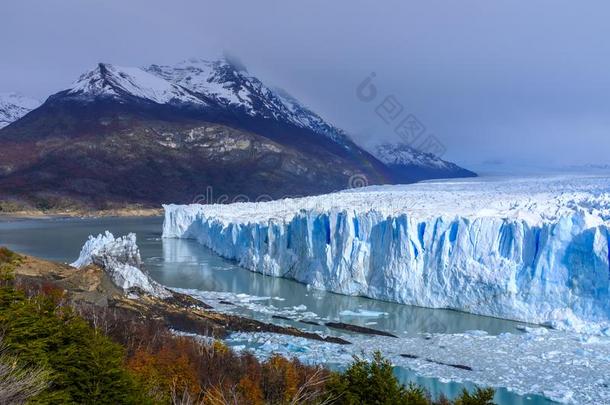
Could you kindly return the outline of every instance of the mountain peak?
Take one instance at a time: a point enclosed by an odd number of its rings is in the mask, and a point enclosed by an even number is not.
[[[404,177],[413,180],[410,176],[413,168],[418,168],[424,175],[422,178],[471,177],[476,175],[476,174],[453,163],[444,160],[434,154],[421,151],[409,145],[402,143],[395,143],[386,142],[377,145],[369,150],[376,158],[393,170],[398,178]]]
[[[192,57],[181,61],[171,66],[180,67],[187,68],[185,67],[216,68],[224,67],[245,74],[249,71],[244,64],[236,57],[229,55],[224,55],[213,58]]]
[[[309,129],[318,134],[329,137],[345,146],[350,143],[347,136],[340,130],[328,123],[321,117],[302,105],[298,100],[284,91],[267,86],[257,78],[249,74],[241,62],[226,57],[216,60],[209,60],[194,58],[183,61],[173,65],[152,65],[144,69],[148,72],[187,89],[209,101],[222,107],[238,110],[251,116],[275,120],[292,124],[300,128]]]
[[[389,165],[413,165],[433,167],[444,168],[452,164],[441,159],[433,154],[424,152],[403,143],[393,143],[386,142],[377,145],[371,152],[382,162]]]
[[[199,111],[202,115],[220,112],[272,121],[297,127],[331,139],[346,149],[351,149],[354,145],[346,134],[303,105],[295,98],[282,91],[267,86],[257,78],[249,73],[238,59],[227,56],[212,60],[197,58],[190,58],[173,65],[154,64],[143,68],[120,66],[108,63],[100,63],[79,77],[70,88],[57,94],[54,98],[64,98],[87,104],[100,100],[113,100],[122,104],[134,102],[141,103],[180,106],[187,106],[191,113]]]
[[[2,128],[17,120],[32,110],[38,107],[42,103],[38,100],[27,97],[15,92],[9,93],[0,93],[0,128]]]
[[[242,89],[252,78],[247,78],[231,64],[224,59],[210,60],[192,58],[173,65],[151,65],[143,70],[174,84],[181,86],[201,95],[209,97],[223,105],[241,105],[248,104],[247,94]]]
[[[162,79],[139,68],[131,67],[123,67],[106,63],[98,63],[96,67],[81,75],[68,91],[68,94],[79,98],[92,100],[100,98],[108,98],[121,99],[127,97],[132,97],[160,104],[177,103],[203,104],[202,100],[192,95],[186,90]]]

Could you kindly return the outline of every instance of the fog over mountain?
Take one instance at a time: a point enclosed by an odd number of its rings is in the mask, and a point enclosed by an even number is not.
[[[193,57],[214,58],[226,51],[238,58],[252,74],[293,94],[323,117],[345,129],[362,144],[401,139],[393,130],[409,113],[444,146],[444,157],[463,166],[492,160],[514,165],[524,163],[567,165],[610,163],[607,151],[610,146],[610,47],[606,17],[610,5],[599,0],[581,4],[565,0],[515,4],[510,1],[467,0],[455,4],[439,1],[387,1],[381,4],[364,1],[312,1],[300,3],[275,1],[221,3],[197,0],[170,2],[134,0],[127,3],[116,0],[98,1],[57,0],[52,2],[8,0],[0,4],[0,36],[4,38],[0,63],[0,92],[17,92],[40,100],[67,87],[83,71],[101,61],[124,66],[147,66],[154,63],[171,64]],[[357,86],[373,72],[377,97],[368,103],[357,97]],[[388,95],[393,97],[400,114],[389,123],[380,116],[378,106]]]

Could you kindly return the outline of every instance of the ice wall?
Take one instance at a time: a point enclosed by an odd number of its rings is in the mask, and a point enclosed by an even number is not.
[[[605,218],[579,207],[565,210],[549,220],[531,220],[531,215],[489,215],[478,207],[466,215],[443,212],[436,216],[395,212],[388,214],[375,209],[366,210],[343,208],[323,206],[298,210],[299,203],[278,218],[264,219],[248,212],[266,209],[265,203],[227,206],[166,205],[163,237],[195,239],[225,258],[236,260],[243,267],[263,274],[293,279],[319,289],[432,308],[448,308],[479,314],[536,323],[547,323],[572,329],[582,329],[593,323],[604,325],[610,318],[609,226]],[[242,211],[233,221],[229,213]]]

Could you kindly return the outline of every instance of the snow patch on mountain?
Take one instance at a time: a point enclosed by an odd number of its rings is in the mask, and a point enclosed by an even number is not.
[[[610,237],[610,176],[564,176],[545,178],[484,179],[465,181],[442,181],[396,186],[377,186],[313,197],[266,202],[223,205],[165,206],[164,237],[192,238],[224,257],[238,261],[241,266],[260,273],[294,279],[319,289],[432,308],[449,308],[478,314],[602,333],[608,332],[610,317],[609,241]]]
[[[68,91],[68,94],[89,98],[107,97],[118,98],[125,96],[131,96],[161,104],[179,103],[201,105],[205,104],[201,99],[191,94],[188,90],[166,81],[139,68],[129,67],[122,67],[101,62],[98,66],[82,75],[72,86]]]
[[[221,106],[239,109],[252,116],[262,117],[292,124],[298,127],[309,129],[319,134],[327,136],[342,143],[346,141],[347,137],[342,131],[328,123],[283,90],[270,88],[244,70],[223,59],[214,61],[209,61],[201,59],[190,59],[174,65],[152,65],[144,69],[148,72],[200,95],[203,99],[211,101]]]
[[[409,166],[428,167],[447,170],[451,170],[460,169],[457,165],[443,160],[433,154],[420,151],[408,145],[404,144],[383,143],[371,148],[370,152],[378,159],[386,165],[396,165]]]
[[[26,97],[18,93],[0,93],[0,128],[2,128],[17,120],[25,115],[32,110],[38,107],[41,103],[40,101],[32,98]]]
[[[336,141],[341,142],[345,140],[348,136],[344,131],[328,123],[322,118],[309,109],[304,106],[295,98],[283,89],[275,88],[275,92],[278,98],[279,97],[283,104],[289,111],[288,119],[297,126],[310,129],[317,133],[323,134]]]
[[[156,296],[167,297],[172,294],[164,287],[153,280],[141,270],[142,262],[135,234],[131,233],[123,237],[115,238],[112,233],[107,231],[95,237],[91,235],[82,248],[79,257],[71,266],[79,269],[91,264],[98,265],[107,272],[116,286],[127,292],[133,289],[138,289]]]
[[[107,97],[122,100],[126,95],[160,104],[187,104],[200,109],[232,110],[256,117],[275,120],[279,122],[291,124],[331,138],[347,148],[352,143],[343,131],[329,124],[322,118],[310,110],[284,91],[270,88],[243,69],[236,66],[224,59],[210,61],[201,59],[191,59],[172,65],[152,65],[144,68],[126,67],[102,63],[84,74],[67,90],[67,94],[87,100]]]
[[[207,97],[223,105],[227,105],[231,104],[248,106],[251,111],[253,107],[252,104],[244,89],[239,86],[241,79],[241,74],[233,69],[227,62],[221,60],[215,61],[210,61],[193,58],[174,65],[158,65],[154,64],[144,69],[148,72],[170,82],[188,89],[204,97]]]

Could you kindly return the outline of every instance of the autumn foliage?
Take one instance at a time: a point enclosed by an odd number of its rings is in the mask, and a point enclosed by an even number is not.
[[[249,353],[237,353],[217,340],[179,336],[169,331],[161,321],[136,319],[128,313],[120,310],[105,310],[92,306],[80,306],[79,314],[126,349],[125,367],[134,375],[137,382],[156,403],[187,403],[213,405],[218,404],[285,404],[322,403],[328,395],[325,390],[325,384],[331,373],[324,368],[305,365],[297,360],[274,356],[262,362]]]

